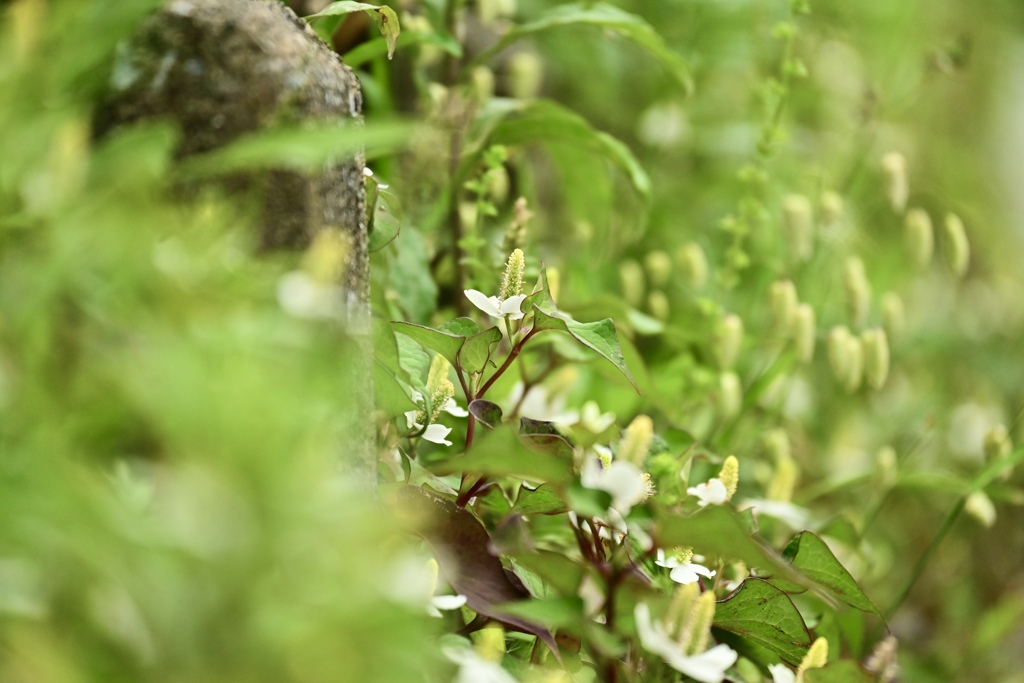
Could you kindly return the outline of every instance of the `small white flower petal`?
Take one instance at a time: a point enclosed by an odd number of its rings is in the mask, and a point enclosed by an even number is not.
[[[641,471],[631,463],[623,461],[614,461],[611,466],[606,472],[604,478],[603,488],[613,496],[613,506],[621,512],[627,512],[634,505],[642,500],[646,491],[646,484]]]
[[[524,317],[524,314],[521,310],[521,305],[527,295],[520,294],[505,299],[500,305],[500,312],[502,316],[507,315],[513,320],[518,320]]]
[[[714,504],[718,505],[724,503],[728,497],[728,492],[723,482],[716,478],[709,479],[709,481],[687,489],[687,493],[696,496],[700,499],[699,504],[702,507],[710,504]]]
[[[455,417],[467,417],[469,413],[467,410],[459,406],[453,398],[448,400],[443,409],[443,411]]]
[[[433,443],[449,446],[453,443],[446,438],[452,429],[436,423],[428,426],[421,437]]]
[[[436,609],[448,611],[458,609],[465,605],[468,598],[464,595],[439,595],[432,598],[431,603]]]
[[[772,676],[773,683],[795,683],[796,679],[794,672],[783,664],[774,664],[767,666]]]
[[[716,572],[698,564],[692,563],[680,563],[670,571],[670,579],[677,583],[684,585],[697,582],[700,575],[709,578],[713,578]]]
[[[421,427],[417,424],[415,419],[418,411],[409,411],[404,414],[407,424],[407,428],[411,429],[415,427]]]
[[[692,656],[686,656],[678,644],[669,637],[660,623],[652,622],[648,606],[642,603],[636,606],[635,612],[637,631],[644,649],[660,656],[665,662],[678,671],[702,683],[721,683],[727,669],[733,665],[738,657],[737,653],[726,645],[718,645],[703,653]]]
[[[502,317],[497,297],[489,297],[477,290],[463,290],[468,299],[479,309],[493,317]]]

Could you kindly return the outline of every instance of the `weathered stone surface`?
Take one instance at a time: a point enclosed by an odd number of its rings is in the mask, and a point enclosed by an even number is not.
[[[111,96],[96,115],[97,134],[140,120],[172,118],[183,133],[177,155],[185,157],[219,148],[246,134],[274,125],[308,121],[351,119],[356,126],[362,112],[361,88],[353,72],[289,9],[275,0],[172,0],[142,25],[132,41],[119,53],[111,76]],[[229,187],[255,194],[263,204],[259,240],[262,249],[303,248],[322,230],[337,230],[347,237],[349,260],[340,278],[349,337],[364,337],[364,357],[369,351],[369,270],[363,163],[361,155],[308,176],[285,170],[254,173],[224,180]],[[358,410],[343,448],[361,452],[362,474],[375,480],[369,412],[372,408],[372,378],[366,357],[352,375],[338,379],[353,385],[351,394]]]

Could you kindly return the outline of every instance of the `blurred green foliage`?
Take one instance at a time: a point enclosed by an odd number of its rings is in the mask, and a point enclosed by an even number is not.
[[[403,204],[401,233],[373,256],[374,304],[377,317],[435,326],[469,310],[464,287],[494,293],[510,248],[525,249],[530,284],[544,261],[557,305],[583,322],[612,317],[639,396],[614,366],[581,349],[543,337],[522,356],[523,376],[552,412],[594,404],[617,420],[572,431],[577,444],[611,443],[637,413],[653,416],[660,449],[647,465],[667,506],[686,498],[686,484],[707,480],[730,453],[739,457],[739,498],[793,503],[803,525],[761,515],[759,536],[780,550],[804,526],[819,534],[888,617],[906,681],[1020,681],[1024,590],[1018,566],[1024,544],[1021,475],[997,476],[985,463],[1020,458],[1024,432],[1024,363],[1018,152],[1023,11],[1014,1],[816,2],[669,0],[571,4],[591,18],[585,25],[545,26],[554,4],[537,0],[391,2],[403,25],[393,61],[377,33],[349,54],[364,85],[368,121],[403,116],[418,126],[406,151],[373,160],[375,174]],[[0,43],[0,681],[431,680],[447,677],[422,609],[431,591],[402,574],[422,575],[424,549],[397,531],[389,510],[351,490],[336,466],[345,456],[346,388],[333,381],[351,359],[344,330],[287,315],[276,301],[277,283],[299,260],[295,255],[255,256],[250,211],[214,194],[175,200],[174,130],[154,124],[93,141],[89,124],[118,44],[158,2],[16,0],[5,4]],[[884,633],[871,616],[828,612],[811,599],[796,602],[811,627],[830,636],[834,657],[865,658]],[[454,492],[460,481],[443,469],[448,450],[412,440],[405,478]],[[906,210],[929,212],[937,253],[919,270],[904,240]],[[888,332],[888,373],[860,342],[829,343],[836,326]],[[948,212],[962,218],[971,251],[962,278],[945,266],[954,245],[943,228]],[[533,409],[510,371],[487,396],[513,416]],[[398,336],[393,360],[424,386],[429,358]],[[535,573],[575,600],[581,580],[553,559]],[[801,351],[796,322],[779,281],[788,281],[813,316]],[[476,512],[492,529],[513,504],[500,492],[479,503]],[[509,633],[506,667],[528,678],[529,645]],[[574,509],[608,508],[607,497],[577,486],[566,495]],[[536,513],[530,531],[541,543],[559,538],[553,517]],[[500,54],[487,50],[515,26],[534,28]],[[905,160],[905,200],[897,170],[882,161],[894,151]],[[851,352],[880,388],[848,374]],[[457,444],[466,437],[464,422],[447,418]],[[382,446],[397,444],[396,430],[382,427]],[[756,667],[735,674],[753,682],[765,673]],[[566,501],[537,497],[559,513]],[[984,443],[1003,424],[1007,438]]]

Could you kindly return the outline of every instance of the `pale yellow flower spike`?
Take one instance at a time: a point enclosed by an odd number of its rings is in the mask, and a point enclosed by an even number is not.
[[[517,248],[511,254],[508,259],[500,290],[498,297],[500,301],[504,301],[508,298],[522,294],[525,265],[525,258],[522,250]]]
[[[724,485],[727,491],[726,502],[730,500],[736,492],[739,480],[739,472],[738,461],[732,454],[726,458],[719,474],[718,478]]]
[[[796,683],[803,683],[804,679],[804,674],[808,669],[821,668],[827,664],[828,658],[828,643],[826,638],[820,637],[814,641],[799,666],[796,673]]]
[[[447,380],[450,364],[446,358],[440,354],[436,354],[433,358],[428,372],[427,385],[428,390],[432,393],[440,387],[442,380]]]
[[[716,597],[713,591],[704,591],[695,601],[686,617],[682,628],[680,632],[678,641],[687,655],[700,654],[706,650],[710,639],[710,629],[714,619],[716,604]]]
[[[627,428],[619,447],[618,459],[631,463],[639,468],[642,468],[647,456],[653,437],[653,422],[649,416],[641,414],[635,417]]]

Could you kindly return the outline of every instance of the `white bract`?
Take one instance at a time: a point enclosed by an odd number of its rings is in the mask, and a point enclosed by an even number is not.
[[[728,500],[728,492],[726,487],[720,479],[712,477],[709,481],[687,489],[688,494],[697,496],[701,507],[711,504],[720,505]]]
[[[515,678],[497,663],[484,659],[469,647],[442,646],[442,652],[447,659],[460,667],[453,683],[519,683]]]
[[[646,498],[648,486],[643,474],[637,466],[625,461],[613,461],[606,468],[598,457],[586,457],[581,470],[581,482],[584,487],[608,492],[613,497],[612,506],[622,514],[627,514],[633,505],[637,504]]]
[[[450,446],[454,444],[446,438],[453,429],[437,423],[428,425],[421,436],[426,440],[436,444]],[[410,411],[405,413],[408,428],[422,429],[424,427],[416,421],[417,411]]]
[[[772,664],[767,667],[772,675],[772,679],[773,683],[796,683],[796,676],[793,671],[783,664]]]
[[[440,610],[450,611],[458,609],[467,603],[467,597],[463,595],[440,595],[431,597],[431,603],[426,609],[431,616],[438,617],[442,616]]]
[[[666,557],[663,550],[659,549],[657,553],[656,565],[671,569],[670,578],[675,582],[685,585],[697,582],[700,575],[709,578],[713,578],[716,572],[705,567],[699,564],[686,561],[682,561],[675,557]]]
[[[694,655],[686,655],[679,644],[669,637],[661,623],[652,620],[649,609],[644,603],[637,605],[634,612],[638,634],[643,647],[647,650],[659,656],[670,666],[681,673],[703,683],[721,683],[727,670],[735,663],[738,657],[737,653],[726,645],[720,644],[702,653]]]
[[[519,308],[527,296],[522,294],[509,297],[503,301],[496,296],[488,296],[477,290],[463,290],[468,299],[478,308],[492,317],[501,318],[508,316],[512,320],[519,320],[525,316]]]

